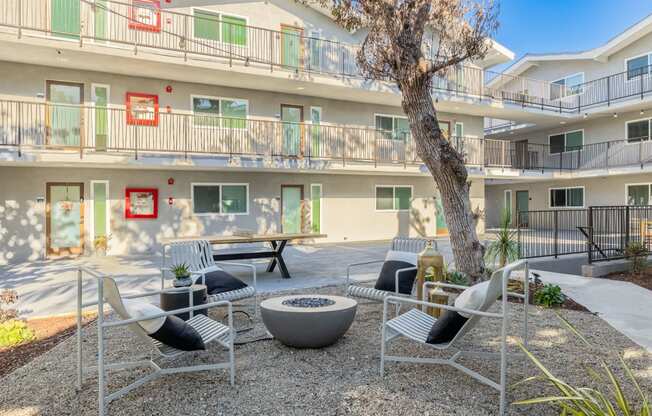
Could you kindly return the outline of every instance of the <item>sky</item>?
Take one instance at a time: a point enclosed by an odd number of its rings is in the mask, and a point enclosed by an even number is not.
[[[500,0],[500,27],[494,38],[500,43],[515,53],[517,59],[528,53],[568,52],[590,49],[601,45],[642,19],[652,13],[652,0]],[[509,64],[504,64],[491,69],[500,71],[506,68]]]

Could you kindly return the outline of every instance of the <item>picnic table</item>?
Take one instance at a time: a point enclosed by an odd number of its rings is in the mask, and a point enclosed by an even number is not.
[[[212,245],[237,244],[245,244],[261,242],[270,244],[272,250],[266,250],[262,251],[256,249],[229,253],[213,254],[214,261],[238,260],[247,259],[272,258],[266,270],[266,272],[273,272],[277,265],[283,278],[291,278],[282,256],[287,243],[292,240],[302,240],[322,238],[326,238],[327,234],[303,233],[275,233],[273,234],[256,234],[248,236],[241,235],[223,236],[212,236],[176,239],[174,240],[193,239],[201,239],[206,240]]]

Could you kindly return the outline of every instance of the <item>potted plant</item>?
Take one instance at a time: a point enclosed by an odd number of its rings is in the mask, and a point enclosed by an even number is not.
[[[173,287],[187,287],[192,285],[192,280],[190,275],[190,271],[186,263],[180,263],[182,264],[173,265],[170,270],[174,274],[175,278],[173,282]]]
[[[106,235],[104,236],[100,236],[96,237],[93,241],[94,251],[95,249],[95,254],[101,256],[105,256],[107,252],[108,248],[108,243],[111,237],[110,235]]]

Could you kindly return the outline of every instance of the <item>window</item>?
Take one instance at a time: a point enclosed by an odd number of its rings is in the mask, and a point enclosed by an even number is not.
[[[195,9],[194,12],[194,37],[202,39],[218,41],[220,40],[220,32],[219,27],[220,23],[219,18],[219,14]]]
[[[550,208],[567,208],[584,207],[584,187],[574,187],[572,188],[550,188],[549,201]]]
[[[248,112],[248,103],[246,100],[198,96],[192,96],[193,121],[193,125],[197,127],[217,127],[242,129],[246,128],[246,120]]]
[[[311,232],[316,233],[321,233],[321,222],[322,200],[322,184],[311,184],[311,209],[310,213],[311,217]]]
[[[582,150],[583,144],[583,130],[578,130],[576,131],[567,132],[549,136],[549,140],[550,154],[555,154],[565,152],[578,150]]]
[[[631,121],[626,123],[627,142],[632,143],[650,140],[650,120],[640,120],[638,121]]]
[[[412,196],[412,186],[376,186],[376,210],[381,211],[400,211],[409,210]]]
[[[311,70],[320,70],[321,68],[322,42],[321,37],[321,32],[318,30],[313,30],[309,32],[309,64]]]
[[[509,217],[509,221],[511,224],[512,214],[511,216],[512,206],[512,191],[510,190],[505,190],[504,193],[503,215],[506,215],[508,219]]]
[[[650,192],[651,184],[634,184],[630,185],[627,185],[627,204],[630,205],[641,206],[650,205]]]
[[[459,122],[456,122],[455,125],[455,136],[458,137],[463,137],[464,135],[463,123]]]
[[[198,215],[215,214],[248,214],[248,184],[214,184],[192,184],[192,201],[193,213]]]
[[[239,46],[245,46],[247,43],[247,32],[246,21],[245,19],[226,15],[222,15],[222,36],[223,42]]]
[[[650,64],[652,61],[652,53],[637,57],[628,59],[626,61],[627,81],[652,72],[651,70]]]
[[[406,140],[409,136],[410,131],[407,117],[380,115],[375,115],[375,121],[376,129],[384,132],[387,138],[395,140]]]
[[[193,23],[194,37],[207,40],[218,41],[238,46],[247,46],[247,22],[245,18],[198,9],[193,9],[194,16]]]
[[[582,85],[584,82],[584,73],[577,73],[552,82],[550,85],[550,99],[554,100],[582,93]]]

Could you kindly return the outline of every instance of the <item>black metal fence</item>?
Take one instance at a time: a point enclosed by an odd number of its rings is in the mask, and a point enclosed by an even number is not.
[[[520,258],[531,258],[574,254],[586,252],[586,240],[578,227],[585,227],[587,223],[587,209],[565,209],[559,210],[524,211],[518,213],[518,242]]]
[[[632,243],[643,243],[648,250],[652,249],[652,206],[594,206],[588,208],[588,217],[589,221],[586,228],[588,259],[589,263],[624,258],[627,246]]]
[[[571,209],[528,211],[519,212],[517,217],[519,258],[532,258],[587,253],[589,263],[625,258],[625,250],[629,244],[636,242],[642,243],[652,251],[652,206],[592,206],[585,209]]]

